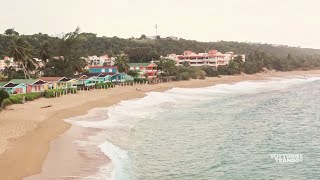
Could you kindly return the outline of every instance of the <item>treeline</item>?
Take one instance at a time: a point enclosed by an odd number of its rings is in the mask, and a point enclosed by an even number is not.
[[[235,60],[230,62],[227,66],[220,66],[218,69],[220,74],[227,75],[238,74],[242,72],[248,74],[252,74],[267,70],[287,71],[298,70],[308,70],[318,68],[320,68],[320,55],[315,54],[303,55],[296,55],[288,54],[285,56],[273,56],[262,51],[256,50],[248,54],[247,54],[245,63],[236,58]]]
[[[222,75],[234,75],[244,73],[249,74],[253,74],[258,73],[263,71],[274,70],[281,71],[304,70],[308,70],[318,68],[320,68],[320,55],[313,55],[293,56],[289,54],[285,57],[274,57],[267,54],[265,52],[257,50],[248,54],[245,63],[240,55],[235,57],[233,61],[230,61],[228,65],[224,66],[220,66],[216,69],[209,66],[193,67],[186,63],[181,66],[175,66],[176,62],[172,60],[166,59],[162,59],[157,62],[159,69],[163,72],[161,76],[167,77],[171,76],[178,80],[200,79],[204,79],[206,77],[216,77]]]
[[[166,56],[167,54],[174,53],[181,54],[186,50],[191,50],[197,52],[204,52],[212,49],[216,49],[224,53],[230,51],[240,54],[244,54],[248,55],[256,51],[261,51],[273,58],[281,58],[286,57],[289,53],[293,57],[297,56],[314,55],[320,55],[320,50],[285,46],[275,46],[267,44],[236,42],[229,41],[207,42],[201,42],[190,40],[181,39],[177,40],[173,40],[165,38],[160,38],[152,40],[138,38],[140,39],[132,38],[126,39],[115,37],[97,37],[97,35],[92,33],[81,33],[79,35],[81,43],[78,48],[81,50],[81,55],[85,56],[92,55],[98,55],[98,56],[106,54],[112,56],[123,53],[127,53],[131,62],[147,62],[151,60],[157,60],[161,56]],[[50,45],[49,50],[53,56],[61,56],[59,44],[61,38],[49,36],[50,35],[38,33],[40,34],[28,35],[19,35],[30,43],[30,45],[36,49],[41,47],[42,44],[46,42]],[[15,35],[16,36],[20,34],[14,31],[11,35],[0,34],[0,58],[7,55],[7,49]]]
[[[15,31],[6,31],[5,34],[0,34],[0,59],[4,56],[12,54],[16,48],[12,47],[12,43],[18,39],[26,42],[21,45],[23,49],[32,48],[30,57],[38,57],[43,60],[50,59],[42,70],[46,76],[71,76],[76,72],[82,72],[86,64],[80,57],[91,55],[102,55],[107,54],[110,56],[115,56],[124,53],[128,55],[129,62],[148,62],[151,60],[159,60],[161,55],[162,56],[172,53],[182,54],[186,50],[192,50],[196,52],[204,52],[212,49],[216,49],[224,53],[232,50],[235,54],[246,54],[246,62],[238,61],[231,62],[228,66],[220,66],[217,72],[211,72],[214,74],[235,74],[243,72],[250,74],[256,73],[266,69],[274,69],[280,71],[288,71],[298,69],[311,69],[320,67],[320,50],[294,47],[280,46],[274,46],[266,44],[259,44],[221,41],[217,42],[200,42],[182,39],[176,40],[158,37],[157,39],[151,40],[145,38],[139,39],[134,38],[126,39],[115,37],[98,37],[92,33],[79,33],[78,27],[75,32],[69,33],[60,38],[50,36],[46,34],[22,35]],[[10,75],[22,77],[23,72],[11,72],[10,68],[7,68],[5,74],[9,77]],[[127,60],[119,63],[122,67],[127,67]],[[26,62],[26,67],[32,70],[30,63]],[[20,61],[24,58],[14,58]],[[52,58],[62,56],[65,58]],[[27,43],[27,48],[23,45]],[[201,74],[197,72],[197,76]]]

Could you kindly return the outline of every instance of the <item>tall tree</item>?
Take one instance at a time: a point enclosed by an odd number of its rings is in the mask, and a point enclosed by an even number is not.
[[[10,28],[12,29],[7,29],[4,34],[7,35],[15,35],[19,36],[19,33],[18,32],[13,29],[15,28]]]
[[[10,51],[9,55],[14,58],[14,60],[17,64],[22,66],[24,72],[25,78],[25,79],[30,78],[29,71],[35,68],[32,67],[37,67],[37,65],[33,58],[32,57],[32,49],[29,43],[23,39],[22,38],[18,38],[18,39],[12,41],[12,43],[9,47],[9,51]]]
[[[50,59],[50,55],[51,55],[49,51],[49,45],[47,41],[45,42],[40,44],[40,46],[38,50],[38,54],[43,63],[45,63]]]
[[[80,29],[78,26],[74,32],[67,33],[61,40],[60,39],[58,52],[60,57],[56,57],[50,58],[49,62],[46,65],[44,72],[46,76],[66,76],[70,77],[77,73],[80,73],[84,71],[84,67],[86,66],[86,61],[82,58],[83,54],[80,47],[81,45],[81,39],[79,35]]]
[[[174,60],[166,59],[161,59],[161,60],[157,62],[158,68],[161,71],[163,71],[163,75],[167,76],[171,76],[176,74],[177,70],[176,63]]]
[[[125,72],[126,73],[128,72],[130,68],[128,64],[129,62],[128,57],[125,55],[121,55],[117,56],[115,60],[115,64],[113,65],[117,66],[119,72],[121,73]]]

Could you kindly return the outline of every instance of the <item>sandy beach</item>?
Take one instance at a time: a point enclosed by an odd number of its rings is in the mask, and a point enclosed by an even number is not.
[[[64,119],[85,114],[91,109],[101,107],[107,107],[118,103],[121,101],[136,98],[141,98],[145,96],[147,92],[156,91],[164,91],[174,87],[191,88],[211,86],[217,84],[226,83],[232,83],[249,80],[260,80],[271,77],[307,76],[316,74],[320,75],[320,70],[313,70],[311,71],[271,72],[252,75],[224,76],[220,78],[215,77],[202,80],[195,80],[174,82],[151,85],[141,85],[121,87],[105,90],[94,90],[81,92],[77,94],[63,96],[59,98],[48,99],[42,98],[38,100],[24,104],[14,105],[9,107],[0,113],[0,178],[6,180],[12,180],[19,179],[41,173],[45,160],[51,163],[45,163],[45,167],[59,167],[59,161],[54,161],[59,157],[66,157],[70,155],[72,159],[88,158],[83,154],[75,154],[76,151],[70,144],[73,135],[78,133],[81,138],[87,136],[90,132],[74,127],[71,128],[70,124],[64,121]],[[61,169],[56,171],[67,171],[77,172],[78,166],[73,166],[67,169]],[[68,139],[59,139],[63,133],[65,137],[72,137]],[[52,105],[52,107],[44,109],[40,107]],[[54,149],[50,149],[51,143],[54,143]],[[94,171],[97,169],[88,169],[88,173]],[[139,88],[143,91],[137,91],[136,88]],[[77,160],[72,164],[78,164]],[[98,159],[95,163],[100,163]],[[41,179],[41,175],[36,178]],[[50,156],[47,155],[50,150]],[[104,161],[104,159],[99,160]]]

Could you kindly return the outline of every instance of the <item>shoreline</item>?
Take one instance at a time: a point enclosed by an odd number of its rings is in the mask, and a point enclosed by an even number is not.
[[[59,98],[47,99],[42,98],[38,100],[19,105],[14,105],[8,108],[13,110],[6,110],[0,113],[0,174],[3,179],[20,179],[40,173],[44,162],[46,160],[48,152],[51,150],[50,145],[53,140],[68,132],[72,125],[64,121],[64,119],[87,114],[90,109],[102,107],[108,107],[119,103],[120,101],[144,97],[148,92],[155,91],[162,92],[175,87],[188,88],[194,88],[212,86],[218,84],[227,84],[251,80],[262,80],[269,77],[279,77],[320,74],[320,70],[313,70],[309,71],[274,72],[262,73],[251,75],[224,76],[220,78],[215,77],[202,80],[196,80],[173,82],[150,85],[141,85],[122,87],[118,87],[106,90],[98,90],[86,92],[80,92],[79,94],[63,96]],[[46,105],[52,105],[52,107],[47,109],[40,108]],[[135,91],[138,86],[143,92]]]

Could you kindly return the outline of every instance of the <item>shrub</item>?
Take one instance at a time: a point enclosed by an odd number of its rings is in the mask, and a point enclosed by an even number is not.
[[[25,100],[27,101],[31,101],[35,99],[37,99],[41,97],[41,93],[35,92],[31,93],[29,93],[25,94]]]
[[[68,88],[67,91],[67,93],[76,94],[77,93],[77,89],[75,88]]]
[[[97,83],[95,84],[95,88],[99,89],[104,88],[108,89],[106,88],[111,88],[115,85],[111,82],[106,82],[104,83]]]
[[[3,108],[9,106],[13,104],[9,98],[7,98],[2,101]]]
[[[134,82],[140,83],[144,83],[148,80],[145,78],[134,78]]]
[[[112,82],[106,82],[107,87],[109,87],[113,88],[114,87],[114,83]]]
[[[190,78],[194,79],[198,79],[199,76],[197,72],[194,72],[190,74]]]
[[[46,90],[44,94],[45,99],[46,98],[50,98],[54,97],[54,90]]]
[[[179,79],[182,80],[189,80],[190,78],[190,74],[187,72],[183,72],[179,74]]]
[[[205,72],[203,73],[201,73],[199,77],[199,79],[203,79],[202,80],[206,78],[206,76]]]
[[[0,106],[2,103],[2,101],[8,98],[9,98],[9,94],[4,90],[0,90]]]
[[[209,66],[202,66],[201,68],[206,74],[206,76],[211,77],[215,77],[219,76],[219,75],[218,71]]]
[[[23,102],[23,96],[20,94],[16,95],[11,95],[9,98],[10,101],[14,104],[22,104]]]
[[[64,89],[52,89],[50,90],[46,90],[44,94],[44,97],[47,98],[52,98],[58,95],[60,95],[60,93],[63,94],[65,94],[66,90]]]

